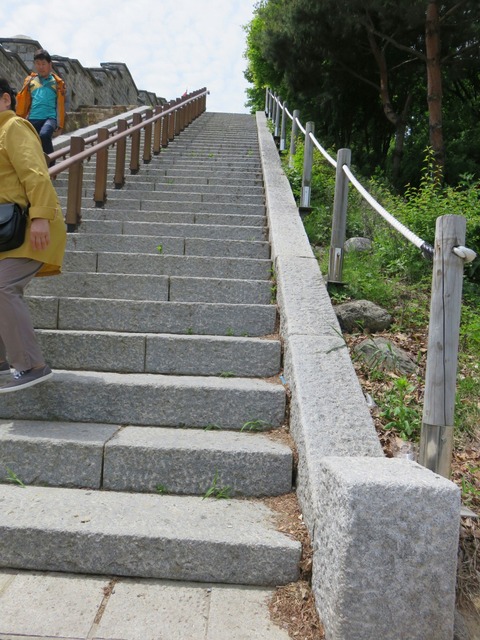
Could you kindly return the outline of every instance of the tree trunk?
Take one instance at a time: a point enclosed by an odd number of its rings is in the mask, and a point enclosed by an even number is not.
[[[429,130],[430,144],[433,149],[440,179],[443,176],[445,160],[442,119],[442,79],[440,53],[441,55],[439,5],[439,0],[428,0],[426,15],[426,29],[427,87],[427,97],[429,116]]]

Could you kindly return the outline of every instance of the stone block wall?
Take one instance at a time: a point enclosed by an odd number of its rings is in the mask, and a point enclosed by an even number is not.
[[[66,99],[67,111],[76,111],[82,107],[88,106],[143,105],[154,106],[165,102],[165,98],[157,97],[155,93],[143,90],[139,91],[126,64],[122,62],[102,62],[99,67],[91,68],[86,68],[76,59],[56,55],[52,54],[53,70],[65,80],[67,88],[67,95]],[[33,58],[35,50],[43,47],[39,42],[23,35],[10,38],[0,38],[0,75],[5,76],[18,91],[21,87],[24,79],[33,69]]]

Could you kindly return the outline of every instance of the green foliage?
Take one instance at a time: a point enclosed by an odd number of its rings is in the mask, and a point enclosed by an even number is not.
[[[203,499],[213,497],[219,499],[230,499],[232,490],[230,486],[218,486],[219,476],[218,470],[216,470],[214,476],[211,486],[207,489],[203,497]]]
[[[385,396],[382,403],[384,407],[380,414],[384,418],[388,421],[384,428],[389,429],[395,429],[403,440],[417,440],[420,433],[421,421],[421,417],[418,410],[418,406],[415,401],[413,395],[416,389],[415,385],[410,382],[405,376],[395,379],[392,387]]]

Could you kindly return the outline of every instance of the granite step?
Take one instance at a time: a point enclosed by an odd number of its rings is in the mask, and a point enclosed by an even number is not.
[[[263,259],[268,259],[270,251],[268,242],[263,241],[224,240],[197,238],[190,238],[148,235],[144,236],[130,236],[122,235],[114,236],[106,234],[70,233],[67,239],[67,249],[80,251],[134,253],[173,255],[221,257]]]
[[[83,218],[78,230],[79,233],[103,234],[137,236],[146,236],[150,235],[160,237],[168,236],[190,238],[231,239],[249,241],[266,241],[266,230],[259,226],[246,226],[222,225],[178,223],[169,222],[165,223],[158,222],[126,221],[112,219],[106,220],[92,220]]]
[[[47,297],[27,297],[35,328],[45,329],[107,331],[160,333],[175,333],[192,335],[245,336],[258,337],[275,333],[277,321],[277,311],[275,305],[234,304],[136,301],[128,300],[75,298],[71,297],[60,297],[52,295]]]
[[[132,333],[109,331],[38,330],[37,334],[42,351],[47,354],[50,366],[58,369],[104,371],[124,373],[149,373],[170,375],[217,376],[230,377],[270,377],[280,374],[281,346],[279,340],[226,336],[208,336],[149,333]]]
[[[173,376],[149,374],[127,374],[91,371],[76,371],[56,370],[54,377],[40,385],[22,390],[21,404],[16,393],[1,394],[0,418],[7,419],[42,420],[131,424],[143,426],[194,427],[204,428],[212,424],[221,429],[240,430],[248,423],[254,421],[265,428],[277,428],[283,424],[285,409],[285,390],[281,384],[252,378],[229,378],[190,376]]]
[[[99,489],[145,493],[204,496],[213,485],[229,497],[240,496],[254,497],[279,495],[291,491],[292,479],[292,451],[287,445],[275,440],[269,434],[155,427],[145,427],[87,423],[5,420],[0,420],[0,483],[11,483],[13,476],[26,485]]]
[[[74,271],[95,272],[102,273],[167,275],[215,278],[266,280],[271,276],[271,260],[263,259],[183,256],[111,252],[101,252],[73,251],[67,250],[64,257],[63,272]]]
[[[125,493],[63,488],[0,486],[0,567],[114,575],[258,585],[275,585],[286,584],[297,579],[301,545],[275,529],[273,512],[262,503],[243,500],[219,500],[196,497]]]

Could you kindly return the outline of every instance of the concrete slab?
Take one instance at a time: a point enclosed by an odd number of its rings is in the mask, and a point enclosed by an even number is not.
[[[268,609],[268,601],[272,595],[272,591],[267,589],[240,587],[216,586],[212,589],[211,596],[208,632],[205,640],[290,640],[288,632],[280,628],[270,620]]]
[[[5,635],[45,637],[58,637],[72,639],[83,639],[87,637],[104,596],[103,590],[108,584],[108,579],[101,577],[87,577],[52,575],[19,572],[4,593],[0,593],[0,638]]]
[[[208,625],[210,592],[204,585],[196,585],[192,583],[181,583],[177,585],[171,582],[123,580],[115,584],[104,613],[93,635],[91,640],[108,640],[112,638],[119,638],[126,640],[205,640]]]

